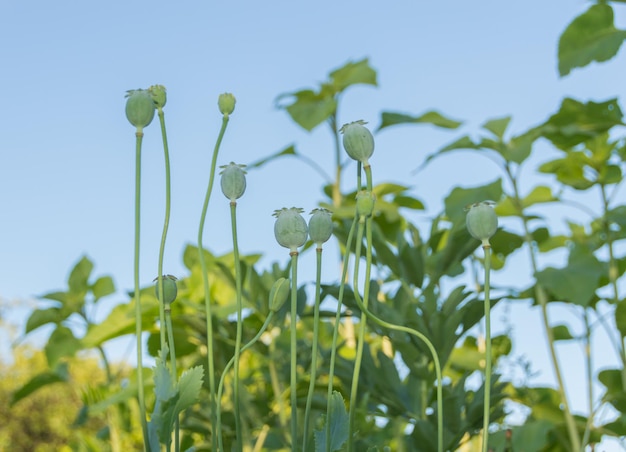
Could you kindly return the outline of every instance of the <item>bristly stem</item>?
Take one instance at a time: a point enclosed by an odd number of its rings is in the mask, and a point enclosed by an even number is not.
[[[237,321],[236,338],[234,357],[234,364],[235,368],[234,375],[234,410],[236,429],[236,451],[242,452],[243,440],[241,433],[240,402],[239,382],[239,368],[242,337],[243,333],[242,304],[242,283],[241,266],[238,245],[237,234],[236,209],[237,203],[231,200],[230,204],[232,235],[233,243],[236,289]]]
[[[142,128],[138,127],[136,132],[135,193],[135,220],[134,243],[134,285],[136,336],[137,340],[137,372],[138,398],[145,451],[150,451],[147,421],[146,414],[142,357],[143,359],[142,344],[142,318],[140,294],[139,271],[140,239],[140,205],[141,197],[140,193],[141,183],[141,151],[143,135]]]
[[[309,426],[309,420],[316,380],[317,360],[319,337],[320,297],[321,280],[322,258],[322,246],[316,247],[316,279],[313,328],[312,357],[310,375],[310,380],[305,410],[303,442],[303,452],[307,452],[307,445]]]
[[[291,434],[292,452],[297,452],[297,425],[298,427],[297,418],[297,273],[298,251],[290,251],[291,261],[291,299],[290,322],[291,343],[290,352],[290,385],[291,407]]]
[[[199,227],[198,238],[198,249],[203,281],[204,292],[205,296],[205,309],[207,336],[207,353],[209,384],[211,416],[211,425],[215,430],[217,422],[216,403],[215,396],[216,392],[215,379],[214,356],[212,314],[208,276],[206,261],[204,254],[203,241],[203,234],[205,221],[215,176],[217,158],[219,150],[229,119],[229,115],[224,115],[222,119],[222,125],[214,148],[211,165],[209,181],[202,210]],[[212,450],[217,450],[217,436],[214,429],[212,435]]]
[[[491,306],[490,299],[490,280],[491,258],[491,247],[488,240],[483,241],[484,259],[484,269],[485,273],[484,280],[484,300],[485,322],[485,357],[486,361],[485,368],[484,397],[483,424],[483,434],[482,451],[487,452],[488,448],[490,409],[490,400],[492,369],[492,353],[491,334],[490,311]]]

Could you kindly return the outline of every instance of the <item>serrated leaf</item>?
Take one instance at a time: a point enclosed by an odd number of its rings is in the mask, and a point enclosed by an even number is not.
[[[203,366],[197,366],[183,372],[178,382],[178,386],[179,398],[176,404],[175,412],[179,413],[192,406],[197,401],[203,381]]]
[[[560,76],[564,76],[570,73],[572,69],[585,66],[594,61],[599,62],[607,61],[617,54],[622,43],[626,37],[626,31],[615,28],[613,9],[606,2],[593,5],[584,13],[574,19],[568,26],[560,37],[558,48],[558,67]]]
[[[435,126],[450,129],[458,128],[462,123],[462,122],[450,119],[435,111],[430,111],[418,116],[414,116],[396,112],[383,112],[381,116],[381,124],[378,129],[379,130],[387,127],[404,124],[417,124],[424,123],[431,124]]]
[[[347,441],[349,433],[349,421],[343,398],[338,391],[334,391],[331,397],[330,404],[330,408],[326,418],[326,422],[330,422],[330,450],[326,449],[327,436],[326,435],[326,429],[318,430],[314,431],[315,439],[315,452],[334,452],[341,449],[344,443]]]

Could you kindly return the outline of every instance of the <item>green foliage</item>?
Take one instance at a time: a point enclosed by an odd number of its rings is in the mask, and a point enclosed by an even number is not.
[[[330,451],[334,452],[341,449],[343,445],[347,440],[349,434],[348,415],[345,407],[345,403],[341,394],[336,391],[332,395],[330,406],[330,411],[327,413],[325,422],[331,422],[330,433]],[[315,431],[315,451],[320,452],[327,451],[326,446],[327,440],[325,427]]]

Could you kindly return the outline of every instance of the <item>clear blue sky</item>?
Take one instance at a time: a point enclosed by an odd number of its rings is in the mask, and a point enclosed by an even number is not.
[[[8,1],[0,3],[0,48],[2,99],[0,135],[0,296],[6,316],[8,303],[20,302],[10,310],[10,320],[23,322],[36,295],[64,287],[69,268],[85,253],[96,262],[96,273],[113,275],[121,291],[132,287],[134,131],[124,116],[125,90],[163,84],[169,89],[166,110],[172,161],[172,217],[167,248],[166,273],[185,274],[180,257],[184,246],[195,239],[214,141],[221,121],[216,105],[218,93],[232,91],[238,99],[218,164],[251,162],[293,144],[324,167],[331,168],[332,146],[325,125],[311,133],[304,132],[272,104],[278,94],[316,85],[332,70],[349,61],[367,57],[378,72],[379,87],[358,87],[348,90],[340,111],[340,123],[363,118],[376,128],[382,109],[417,114],[434,109],[465,123],[463,130],[451,132],[424,126],[389,129],[379,134],[372,162],[375,180],[410,184],[434,216],[440,209],[443,197],[455,186],[474,186],[499,177],[490,162],[461,153],[434,161],[424,172],[412,173],[425,156],[464,133],[474,133],[486,119],[513,114],[512,130],[519,133],[555,112],[565,95],[586,101],[624,95],[625,52],[608,64],[594,64],[561,80],[556,71],[556,49],[559,33],[590,3],[572,0],[395,2],[343,1],[282,1],[259,2],[159,1],[62,2]],[[287,159],[248,174],[248,191],[240,203],[240,245],[243,253],[262,252],[270,259],[286,259],[285,253],[274,243],[272,210],[285,206],[300,206],[309,211],[321,199],[319,175],[300,163]],[[155,277],[163,214],[163,159],[157,122],[145,130],[141,277],[144,285]],[[541,372],[536,383],[553,381],[536,312],[525,305],[513,313],[517,354],[525,354]],[[228,206],[218,190],[212,201],[205,242],[215,252],[226,252],[230,239],[226,218]],[[563,345],[559,348],[572,394],[581,394],[578,380],[582,353],[578,345]],[[542,143],[528,166],[526,188],[538,182],[531,173],[551,150]],[[616,364],[613,352],[596,352],[597,367]],[[615,3],[617,25],[626,28],[626,7]],[[583,396],[573,404],[583,410]],[[609,349],[600,337],[599,347]]]

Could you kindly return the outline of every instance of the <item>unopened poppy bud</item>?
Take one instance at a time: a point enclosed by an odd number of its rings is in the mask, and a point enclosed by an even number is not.
[[[165,105],[167,100],[166,97],[166,88],[162,85],[153,85],[148,89],[151,95],[154,103],[157,109],[162,109]]]
[[[154,279],[156,283],[155,291],[157,298],[161,303],[166,304],[170,304],[176,300],[177,294],[177,284],[176,282],[177,278],[171,275],[163,275],[162,277],[164,297],[162,298],[160,297],[160,293],[158,277]]]
[[[318,248],[321,248],[322,244],[327,241],[331,237],[333,229],[333,225],[330,211],[322,208],[316,208],[311,212],[312,216],[309,220],[308,229],[311,240],[316,244]]]
[[[218,106],[221,113],[226,117],[233,113],[235,106],[236,100],[234,95],[230,93],[224,93],[219,96],[218,101]]]
[[[270,292],[269,297],[269,307],[270,311],[277,312],[283,305],[286,301],[288,297],[290,291],[290,287],[289,280],[283,277],[277,280],[273,285]]]
[[[357,193],[356,198],[356,205],[357,215],[360,217],[368,217],[372,215],[374,209],[375,201],[375,195],[369,191],[363,190]]]
[[[496,233],[498,226],[498,219],[494,209],[495,202],[489,201],[484,201],[470,205],[467,209],[468,211],[466,218],[466,225],[469,233],[476,239],[482,241],[483,245],[489,245],[489,239]]]
[[[374,152],[374,139],[372,134],[364,125],[365,121],[360,120],[345,125],[339,130],[343,135],[343,146],[349,156],[353,159],[359,161],[365,166],[370,165],[368,160]]]
[[[274,227],[275,238],[280,245],[290,249],[290,252],[296,252],[299,247],[305,244],[308,236],[308,230],[306,221],[302,216],[303,209],[293,207],[291,208],[285,208],[275,211],[276,221]]]
[[[246,189],[246,173],[244,169],[246,165],[241,165],[231,162],[229,165],[221,166],[222,170],[221,173],[221,188],[224,195],[232,202],[234,202],[243,195]]]
[[[130,123],[140,131],[151,123],[155,112],[155,104],[148,90],[139,89],[127,91],[127,100],[125,110],[126,116]]]

